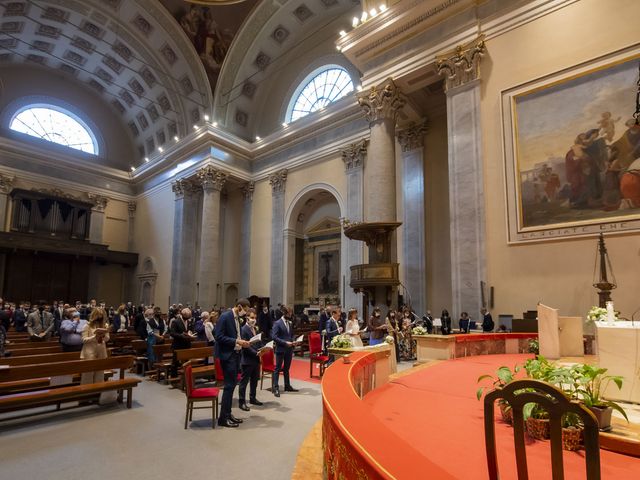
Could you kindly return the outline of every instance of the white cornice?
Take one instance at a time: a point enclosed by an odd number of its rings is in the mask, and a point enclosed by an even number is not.
[[[71,191],[76,192],[97,194],[108,198],[127,202],[135,199],[134,195],[128,195],[110,190],[86,185],[76,182],[55,178],[55,186],[60,189],[67,188]],[[3,173],[9,173],[15,176],[17,180],[23,180],[45,185],[52,185],[52,177],[50,176],[28,172],[23,170],[2,166],[0,169]]]
[[[28,161],[46,167],[51,167],[53,161],[57,167],[67,169],[71,175],[80,169],[106,178],[115,179],[128,182],[131,179],[127,172],[103,165],[97,163],[93,164],[84,159],[76,159],[70,156],[56,152],[55,149],[48,149],[32,144],[11,139],[0,135],[0,154],[24,161]]]
[[[363,72],[363,85],[365,89],[373,85],[377,85],[390,76],[399,84],[402,84],[402,78],[412,73],[434,65],[436,55],[453,50],[458,45],[468,43],[482,34],[489,40],[578,1],[579,0],[532,0],[519,7],[508,11],[509,5],[497,13],[484,18],[478,18],[474,24],[470,25],[466,16],[459,21],[459,28],[450,28],[452,34],[444,38],[440,35],[433,43],[423,42],[407,50],[407,44],[414,38],[407,38],[403,43],[399,36],[402,31],[401,22],[410,22],[417,13],[412,14],[411,8],[418,8],[418,1],[407,10],[404,2],[399,3],[374,19],[358,27],[337,42],[338,46],[343,46],[343,53],[350,58],[355,54],[349,50],[358,49],[358,42],[367,42],[382,38],[387,40],[387,46],[380,45],[377,56],[387,55],[391,58],[380,65]],[[442,19],[450,19],[455,23],[457,14],[470,6],[469,2],[461,2],[445,16],[444,11],[440,12]],[[428,27],[419,32],[415,32],[412,37],[430,32]],[[397,49],[398,55],[391,55],[392,49]],[[372,56],[366,60],[371,61],[376,56]],[[438,4],[443,5],[448,2],[442,1]],[[403,44],[403,49],[396,48]],[[439,2],[430,2],[434,5]]]

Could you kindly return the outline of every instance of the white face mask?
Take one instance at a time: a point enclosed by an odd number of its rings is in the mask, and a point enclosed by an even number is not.
[[[255,318],[251,318],[247,320],[247,322],[250,326],[254,327],[256,323],[256,319]]]

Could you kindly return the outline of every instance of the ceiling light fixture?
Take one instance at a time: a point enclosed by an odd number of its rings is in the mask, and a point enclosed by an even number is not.
[[[282,126],[286,128],[288,125],[288,123],[284,122],[283,121]]]
[[[213,127],[217,127],[218,126],[218,122],[215,122],[215,120],[212,124]]]
[[[174,135],[174,139],[177,143],[179,141],[179,137],[176,135],[175,137]]]
[[[198,127],[195,123],[193,126],[194,131],[195,130],[199,129],[198,128]]]
[[[261,137],[257,136],[255,138],[256,141],[261,141]]]
[[[357,91],[360,92],[364,89],[363,88],[362,85],[358,85],[357,87]]]
[[[158,151],[161,153],[165,150],[161,147],[158,147]]]
[[[359,23],[359,18],[357,17],[353,17],[352,22],[352,27],[357,27],[357,26]]]
[[[380,12],[382,12],[386,11],[387,7],[385,4],[381,4],[379,7]]]
[[[339,51],[341,51],[341,47],[339,46],[340,45],[336,46],[336,49]]]
[[[360,19],[363,23],[364,22],[366,21],[368,17],[368,13],[365,11],[363,11]]]
[[[135,172],[135,167],[133,166],[129,167],[131,168],[131,172]]]
[[[144,157],[144,161],[147,162],[149,162],[149,158],[148,157]]]
[[[346,35],[346,31],[345,30],[341,30],[339,33],[340,36],[343,37]]]
[[[209,121],[209,115],[205,114],[203,118],[204,118],[205,121]]]
[[[373,7],[369,12],[370,16],[372,17],[376,16],[378,12],[377,11],[375,7]]]

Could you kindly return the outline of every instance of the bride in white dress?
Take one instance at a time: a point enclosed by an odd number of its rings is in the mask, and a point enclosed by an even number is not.
[[[350,309],[348,313],[348,317],[346,325],[345,332],[349,337],[353,347],[363,347],[363,343],[360,335],[360,331],[359,322],[357,317],[357,313],[358,313],[356,309]]]

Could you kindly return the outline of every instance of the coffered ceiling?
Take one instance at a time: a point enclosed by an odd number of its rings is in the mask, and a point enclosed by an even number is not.
[[[212,101],[211,87],[204,68],[190,41],[170,12],[159,1],[143,0],[35,0],[31,1],[0,1],[0,63],[5,64],[30,62],[65,74],[69,79],[90,86],[122,118],[137,148],[138,161],[155,154],[189,132],[193,124],[198,122],[211,109]]]

